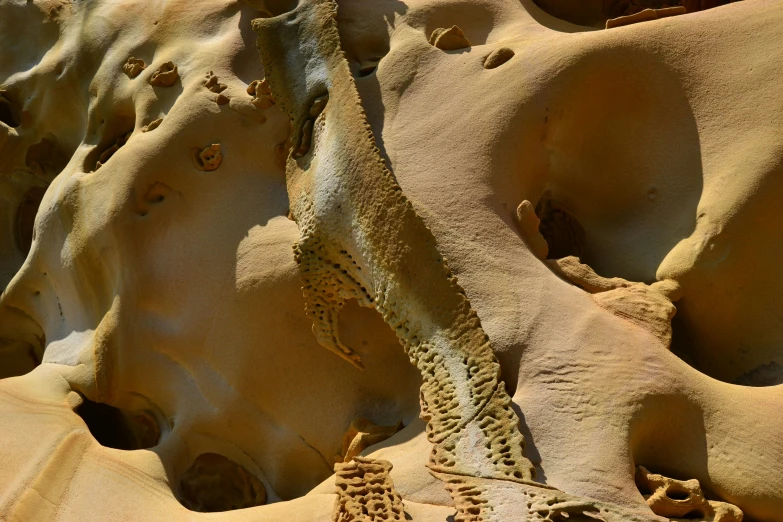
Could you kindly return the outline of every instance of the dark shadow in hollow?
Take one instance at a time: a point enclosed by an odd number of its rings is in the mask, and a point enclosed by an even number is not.
[[[258,17],[265,18],[275,17],[289,12],[295,9],[299,5],[299,0],[247,0],[247,3],[259,11]]]
[[[448,29],[455,25],[459,27],[472,46],[482,45],[486,44],[492,31],[503,22],[485,5],[478,4],[470,0],[452,1],[427,9],[420,9],[406,19],[406,23],[414,27],[423,29],[425,38],[429,40],[436,29]]]
[[[14,128],[20,126],[16,117],[15,117],[11,102],[11,101],[7,99],[7,95],[4,95],[4,91],[0,89],[0,122],[10,127]]]
[[[545,92],[548,99],[537,100],[529,105],[545,108],[540,115],[528,114],[518,116],[529,120],[540,118],[540,125],[530,121],[531,135],[518,137],[527,142],[518,155],[505,155],[513,161],[528,165],[522,184],[537,192],[521,194],[535,204],[542,222],[541,231],[550,244],[550,257],[577,255],[600,275],[647,283],[655,282],[658,268],[672,249],[695,231],[698,205],[703,191],[703,171],[699,133],[691,106],[677,73],[658,57],[642,49],[624,46],[592,52],[564,71]],[[520,171],[500,162],[494,169],[498,173]]]
[[[593,25],[575,22],[572,18],[568,19],[557,16],[558,13],[543,8],[534,0],[520,0],[520,2],[531,17],[542,26],[554,31],[565,33],[573,33],[600,30],[599,28]],[[580,7],[582,0],[578,2],[574,2],[574,7]],[[593,2],[584,2],[585,5]]]
[[[248,85],[255,80],[261,80],[264,76],[264,72],[258,54],[258,50],[256,44],[256,36],[252,28],[252,20],[259,17],[259,12],[250,10],[241,3],[238,5],[241,10],[238,26],[244,46],[243,50],[232,57],[231,69],[238,78]]]
[[[40,170],[39,174],[44,176],[48,179],[52,179],[64,169],[68,163],[70,159],[72,151],[66,151],[54,135],[49,134],[37,143],[29,147],[25,155],[25,165],[30,169],[34,171]]]
[[[525,415],[521,408],[516,402],[512,401],[510,405],[519,418],[519,429],[524,438],[525,442],[524,456],[528,458],[535,468],[534,480],[539,483],[543,484],[547,484],[547,478],[546,473],[541,464],[541,457],[540,453],[536,447],[532,433],[526,423]],[[513,393],[509,394],[513,397]]]
[[[244,509],[264,505],[268,499],[266,489],[261,481],[242,466],[231,460],[219,454],[211,453],[203,453],[197,457],[181,478],[179,484],[179,494],[177,498],[183,506],[192,511],[201,512],[222,512],[240,509]]]
[[[406,14],[408,7],[399,0],[384,0],[380,2],[352,2],[341,5],[337,15],[337,25],[340,36],[342,48],[356,82],[357,89],[382,157],[391,172],[391,164],[385,149],[382,134],[385,118],[385,108],[382,101],[381,90],[377,75],[377,70],[381,62],[390,50],[390,41],[389,32],[394,28],[395,16]]]
[[[84,141],[95,146],[85,157],[82,168],[84,172],[95,172],[104,164],[127,142],[135,127],[135,114],[123,111],[119,111],[102,120],[98,124],[99,128],[94,130],[94,140]]]
[[[91,433],[98,443],[105,447],[123,450],[132,450],[147,449],[157,445],[160,437],[160,431],[155,420],[151,416],[143,414],[132,414],[110,405],[91,401],[83,397],[83,403],[76,409],[76,413],[84,420]]]
[[[521,0],[522,4],[533,18],[543,25],[551,29],[564,32],[575,32],[595,30],[603,30],[607,20],[636,14],[646,9],[659,9],[678,6],[685,7],[685,13],[692,13],[725,5],[740,0],[578,0]]]
[[[41,359],[31,344],[20,341],[9,341],[4,339],[0,339],[0,379],[24,375],[30,372],[41,363]]]
[[[569,256],[575,256],[583,259],[585,251],[585,232],[577,220],[555,200],[551,198],[551,194],[547,192],[541,198],[536,206],[535,212],[540,221],[539,231],[546,241],[548,246],[548,259],[559,259]]]

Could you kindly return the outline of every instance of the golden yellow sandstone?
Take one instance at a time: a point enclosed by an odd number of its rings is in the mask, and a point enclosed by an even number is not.
[[[0,0],[0,311],[0,520],[182,520],[325,521],[332,520],[661,522],[684,515],[714,522],[783,520],[783,323],[780,319],[783,177],[782,5],[780,0],[606,0],[254,0],[246,2]]]

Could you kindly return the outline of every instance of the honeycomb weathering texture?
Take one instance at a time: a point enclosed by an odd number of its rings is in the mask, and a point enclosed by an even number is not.
[[[337,522],[401,522],[406,520],[402,499],[395,489],[389,474],[393,467],[391,463],[386,461],[360,457],[356,457],[351,461],[335,465],[335,483],[337,494],[332,521]]]
[[[603,522],[660,522],[664,520],[642,509],[633,509],[572,496],[562,492],[530,484],[493,482],[482,478],[453,476],[441,476],[447,488],[458,500],[456,520],[468,522],[506,522],[512,520],[523,520],[527,522],[548,522],[574,520],[582,522],[597,520]]]
[[[432,471],[527,482],[532,481],[533,465],[522,455],[524,439],[518,428],[519,421],[500,377],[500,368],[477,316],[442,255],[437,251],[435,240],[383,163],[364,113],[354,81],[340,47],[335,17],[337,6],[332,0],[302,2],[291,14],[255,21],[260,54],[276,101],[291,117],[294,130],[292,155],[288,158],[287,177],[293,215],[303,236],[295,247],[308,308],[319,342],[359,367],[362,360],[338,338],[337,314],[346,300],[356,299],[365,306],[373,306],[396,332],[411,360],[422,373],[421,416],[428,421],[427,436],[433,447],[429,465]],[[311,103],[328,93],[329,101],[312,125]],[[311,154],[297,157],[298,144],[308,139],[312,132]]]
[[[742,522],[743,514],[741,510],[732,504],[707,500],[702,491],[698,480],[693,479],[685,481],[677,480],[651,473],[640,465],[637,469],[636,479],[653,512],[659,515],[675,518],[685,518],[702,522]]]

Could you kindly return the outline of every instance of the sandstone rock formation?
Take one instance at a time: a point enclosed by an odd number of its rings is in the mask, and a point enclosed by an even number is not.
[[[783,248],[777,184],[783,173],[783,2],[779,0],[709,1],[603,0],[342,0],[142,1],[0,0],[0,239],[0,520],[507,521],[783,521],[783,321],[778,310],[778,250]]]

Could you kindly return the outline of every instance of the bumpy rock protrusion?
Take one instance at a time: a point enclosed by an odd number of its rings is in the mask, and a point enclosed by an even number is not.
[[[431,35],[429,41],[434,47],[445,51],[462,49],[471,47],[471,43],[460,28],[455,25],[448,29],[442,28],[435,29]]]
[[[136,78],[147,66],[144,60],[133,57],[129,57],[123,67],[123,70],[127,76],[131,79]]]
[[[377,444],[387,439],[392,436],[403,428],[402,422],[392,425],[385,426],[377,425],[368,419],[360,417],[353,421],[343,437],[341,453],[335,456],[335,461],[339,463],[348,462],[367,448],[372,445]]]
[[[225,83],[220,83],[218,77],[210,70],[206,75],[204,86],[212,92],[217,94],[215,101],[218,105],[223,105],[229,103],[230,99],[229,97],[222,93],[227,87]]]
[[[524,200],[517,208],[515,217],[523,240],[533,254],[541,260],[545,260],[548,256],[549,248],[547,241],[539,231],[540,220],[535,211],[534,207],[528,200]]]
[[[684,0],[605,0],[603,4],[603,12],[610,18],[634,15],[647,9],[662,9],[682,6]],[[685,3],[694,4],[689,0],[685,0]],[[687,8],[690,13],[693,9]],[[697,0],[697,4],[701,1]]]
[[[217,93],[224,91],[227,87],[227,85],[223,83],[220,83],[218,78],[213,71],[209,71],[206,75],[206,78],[204,82],[204,87],[205,87],[212,92]]]
[[[259,109],[267,109],[271,107],[275,104],[269,85],[266,79],[261,80],[255,80],[248,85],[246,92],[254,98],[250,102]]]
[[[589,266],[580,262],[579,258],[571,256],[560,259],[547,261],[547,265],[562,278],[578,286],[591,294],[594,301],[602,307],[614,314],[627,320],[651,332],[667,347],[671,345],[672,330],[671,321],[677,311],[673,303],[679,296],[679,285],[673,280],[662,281],[651,285],[615,277],[607,278],[600,276]]]
[[[628,25],[643,22],[655,20],[667,17],[674,16],[687,13],[685,6],[676,6],[674,7],[668,7],[660,9],[644,9],[633,14],[610,19],[606,21],[606,29]]]
[[[338,496],[333,513],[333,522],[402,522],[406,520],[402,501],[400,496],[395,489],[389,474],[393,467],[388,461],[377,459],[356,457],[350,462],[335,465],[335,472],[336,491]]]
[[[196,168],[201,171],[212,171],[217,170],[222,162],[223,157],[220,144],[213,144],[202,149],[195,147],[191,149],[193,163]]]
[[[161,65],[151,76],[149,80],[149,83],[154,86],[165,87],[169,87],[174,85],[179,77],[178,70],[176,66],[170,61]]]
[[[502,65],[511,59],[515,54],[513,50],[507,47],[502,47],[492,52],[485,60],[483,65],[485,69],[493,69],[498,67]]]
[[[644,509],[625,507],[571,495],[547,486],[499,481],[476,477],[452,475],[442,475],[435,473],[445,484],[446,488],[455,500],[457,512],[453,520],[463,522],[560,522],[573,521],[586,522],[590,521],[607,522],[661,522],[661,518]],[[520,517],[519,505],[525,505],[527,509],[524,516]]]
[[[673,479],[649,472],[644,466],[637,466],[636,481],[650,508],[655,514],[672,518],[686,518],[699,522],[743,522],[743,513],[739,508],[729,503],[706,500],[697,479],[682,481]]]
[[[134,131],[130,131],[118,138],[114,144],[102,152],[96,164],[95,168],[96,172],[102,165],[106,164],[109,160],[121,147],[125,145],[131,136]]]
[[[148,124],[142,127],[141,131],[144,133],[149,132],[158,128],[163,121],[163,118],[159,118],[152,121]]]

